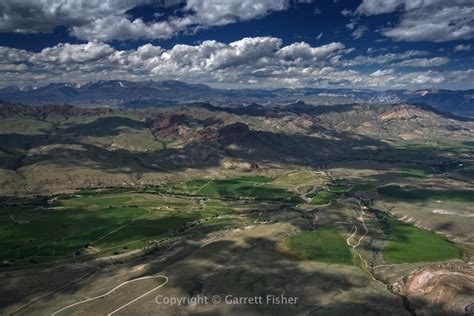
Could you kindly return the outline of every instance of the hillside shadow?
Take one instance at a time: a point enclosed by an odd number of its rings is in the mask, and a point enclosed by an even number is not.
[[[256,117],[281,117],[291,113],[299,115],[299,114],[320,115],[334,112],[335,113],[340,113],[352,110],[355,104],[320,105],[313,105],[300,102],[292,103],[294,104],[274,106],[276,105],[266,106],[255,103],[246,106],[236,107],[223,107],[217,106],[207,103],[202,103],[192,104],[192,106],[202,108],[212,112],[222,112],[240,115],[246,115]]]
[[[228,240],[219,240],[197,249],[190,253],[188,257],[170,265],[159,263],[151,267],[147,273],[162,273],[170,275],[170,286],[179,289],[186,295],[197,296],[211,296],[216,295],[224,297],[228,295],[236,297],[279,295],[298,298],[297,304],[291,305],[275,305],[269,304],[232,306],[231,311],[236,313],[265,314],[311,314],[326,313],[334,315],[341,314],[361,315],[403,312],[403,303],[398,297],[392,296],[387,293],[379,296],[366,293],[366,299],[361,301],[360,294],[365,292],[368,281],[367,276],[359,272],[358,268],[345,266],[320,264],[317,269],[302,266],[299,260],[284,256],[277,251],[277,245],[275,240],[262,237],[249,237],[244,239],[242,243]],[[340,299],[351,291],[355,291],[354,301]],[[358,273],[352,273],[347,271],[353,269]],[[333,298],[332,303],[327,301]]]
[[[115,136],[119,134],[119,128],[142,129],[146,129],[149,127],[147,123],[120,116],[113,116],[111,117],[101,117],[93,121],[88,123],[84,123],[74,124],[73,126],[62,128],[60,128],[57,132],[67,137],[78,138],[80,137],[93,136],[99,137],[104,136]]]
[[[293,164],[318,168],[322,161],[344,161],[344,159],[376,160],[380,153],[386,150],[394,154],[397,158],[392,162],[402,162],[403,157],[415,155],[416,151],[405,149],[396,149],[383,142],[371,138],[348,132],[341,132],[335,133],[333,138],[309,136],[301,134],[287,134],[252,130],[248,136],[235,142],[232,147],[202,142],[191,142],[179,148],[170,148],[148,152],[132,152],[124,149],[110,150],[94,145],[81,143],[68,136],[68,145],[74,144],[80,145],[81,149],[76,149],[60,147],[51,149],[45,154],[32,154],[25,160],[25,164],[50,161],[63,163],[70,166],[81,166],[110,172],[133,173],[144,173],[148,171],[169,172],[175,172],[184,171],[188,168],[204,169],[219,166],[222,159],[228,157],[254,161],[260,164],[269,163]],[[16,148],[35,143],[52,144],[66,139],[61,140],[61,135],[48,140],[37,135],[29,136],[22,135],[20,140],[10,140],[11,134],[0,135],[1,140],[5,139],[12,147]],[[79,128],[69,130],[72,134],[85,132],[93,135],[94,131],[86,132],[89,127],[85,125]],[[144,127],[143,123],[125,119],[131,127]],[[120,125],[123,120],[114,120],[113,124]],[[102,135],[114,133],[112,128]],[[430,152],[432,160],[438,158]]]

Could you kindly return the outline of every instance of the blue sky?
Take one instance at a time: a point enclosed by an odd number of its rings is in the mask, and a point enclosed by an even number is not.
[[[3,0],[0,4],[0,85],[38,86],[54,82],[70,82],[79,84],[103,79],[144,80],[163,80],[174,79],[208,84],[212,86],[232,88],[261,87],[314,87],[391,89],[406,88],[410,89],[433,88],[474,89],[474,0],[445,1],[441,0],[304,0],[297,1],[283,0],[110,0]]]

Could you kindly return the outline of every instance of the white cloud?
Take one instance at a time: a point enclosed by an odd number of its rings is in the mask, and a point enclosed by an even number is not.
[[[281,45],[281,39],[266,37],[261,38],[245,38],[239,41],[231,43],[228,48],[221,50],[210,59],[210,64],[213,69],[225,68],[242,64],[259,61],[262,58],[267,57],[271,58]]]
[[[394,69],[380,69],[370,74],[370,76],[375,77],[379,77],[393,74],[394,73]]]
[[[403,7],[406,3],[410,1],[400,0],[364,0],[359,6],[356,10],[356,14],[372,15],[376,15],[386,13],[390,13],[394,11]],[[418,1],[411,1],[412,2],[420,2]]]
[[[455,52],[466,51],[470,51],[472,49],[472,45],[470,44],[465,45],[461,44],[459,44],[455,46],[454,49]]]
[[[344,49],[345,47],[341,42],[336,42],[325,45],[318,47],[312,47],[308,44],[304,42],[300,42],[298,43],[294,43],[281,49],[278,53],[281,57],[288,59],[299,59],[297,58],[306,59],[311,59],[313,58],[318,59],[327,57],[333,53],[340,50]]]
[[[18,64],[6,63],[0,63],[0,72],[24,72],[28,70],[28,66],[26,64],[22,63]]]
[[[436,0],[364,0],[357,9],[356,13],[360,15],[375,15],[400,11],[401,13],[400,22],[396,26],[383,30],[383,34],[398,41],[425,41],[442,42],[463,39],[469,39],[474,37],[474,25],[472,19],[474,15],[474,2],[471,0],[458,0],[454,1]]]
[[[242,39],[228,44],[212,40],[193,45],[185,45],[179,44],[167,49],[147,43],[133,50],[119,50],[101,42],[90,42],[86,44],[62,44],[47,48],[37,53],[6,47],[0,47],[0,72],[0,87],[13,84],[24,85],[37,85],[39,81],[44,84],[54,82],[72,82],[83,83],[100,79],[143,80],[159,80],[172,79],[210,84],[214,86],[236,88],[248,87],[252,88],[299,87],[311,86],[326,87],[410,88],[474,82],[474,70],[450,71],[442,70],[412,71],[408,68],[401,72],[397,71],[397,67],[427,67],[443,64],[448,61],[440,57],[430,57],[428,52],[415,50],[398,53],[389,53],[378,55],[348,57],[351,49],[346,48],[344,44],[336,42],[314,47],[303,41],[284,46],[281,39],[273,37],[256,37]],[[365,65],[379,65],[377,71],[367,72],[356,69]]]
[[[98,18],[114,15],[122,14],[133,7],[149,2],[149,0],[124,0],[114,1],[92,0],[2,0],[0,3],[0,13],[2,17],[0,20],[0,31],[5,32],[23,32],[25,33],[48,32],[52,31],[55,27],[63,25],[68,26],[77,26],[86,24]]]
[[[386,64],[391,63],[396,61],[410,59],[414,57],[425,56],[429,55],[430,53],[426,51],[412,50],[399,53],[388,53],[381,55],[370,56],[362,55],[357,56],[351,59],[346,60],[342,60],[341,63],[346,66],[367,65],[382,64]]]
[[[53,47],[43,49],[41,52],[32,56],[29,61],[33,63],[47,62],[54,63],[82,63],[96,60],[102,58],[111,54],[115,50],[107,44],[95,42],[90,42],[86,44],[59,44]]]
[[[164,39],[172,37],[177,30],[167,22],[145,23],[142,19],[138,18],[132,21],[122,16],[110,16],[100,19],[98,19],[84,26],[73,27],[71,32],[73,36],[81,39],[90,40],[110,41],[111,40],[130,40],[142,38],[157,39]]]
[[[352,33],[353,34],[351,34],[354,39],[358,39],[362,37],[368,29],[369,28],[363,25],[359,25]]]
[[[449,62],[449,59],[444,57],[435,57],[433,58],[416,58],[404,60],[396,64],[392,64],[392,66],[405,67],[429,67],[440,66],[445,64]]]
[[[356,24],[355,22],[351,22],[351,23],[346,24],[346,28],[348,28],[350,30],[354,30],[356,25]]]
[[[187,0],[179,15],[173,16],[161,21],[157,20],[146,22],[139,18],[132,19],[127,13],[130,9],[141,5],[148,4],[157,7],[170,5],[168,1],[134,0],[118,0],[112,1],[90,0],[4,0],[0,4],[0,32],[22,32],[26,33],[51,32],[56,26],[65,26],[70,27],[71,35],[81,39],[91,41],[95,40],[102,41],[138,39],[166,39],[174,36],[181,32],[191,32],[201,29],[259,18],[275,11],[285,10],[289,5],[289,0]],[[171,2],[171,5],[180,3],[185,1],[177,0]],[[156,18],[163,18],[159,14]]]
[[[249,20],[266,15],[273,11],[285,10],[288,6],[288,1],[284,0],[262,0],[258,1],[250,0],[187,0],[185,10],[195,13],[189,16],[190,21],[185,23],[196,24],[203,26],[223,25],[242,20]]]
[[[143,45],[135,50],[116,50],[107,44],[95,41],[84,44],[62,44],[43,49],[40,53],[34,53],[0,46],[0,55],[4,58],[3,63],[12,65],[4,66],[4,70],[12,72],[21,70],[14,64],[25,63],[30,69],[29,73],[15,78],[16,82],[33,82],[41,77],[42,82],[74,81],[83,82],[92,80],[117,78],[118,79],[177,79],[198,82],[210,82],[234,85],[239,81],[246,82],[250,80],[272,84],[289,80],[294,83],[302,80],[298,78],[326,74],[331,58],[338,54],[343,54],[347,51],[342,43],[331,43],[317,47],[313,47],[303,41],[282,47],[282,40],[274,37],[245,38],[228,44],[215,41],[205,41],[197,45],[176,45],[169,50],[150,44]],[[9,76],[3,76],[0,81],[11,80]]]
[[[353,12],[347,9],[343,9],[341,12],[342,15],[345,16],[349,16],[353,14]]]
[[[23,62],[27,60],[30,56],[32,54],[25,50],[8,47],[0,47],[0,60],[4,62],[10,62],[14,63],[19,62]]]

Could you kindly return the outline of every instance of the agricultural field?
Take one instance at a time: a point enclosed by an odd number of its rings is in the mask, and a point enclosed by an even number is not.
[[[206,220],[231,213],[229,205],[220,201],[210,200],[203,202],[182,198],[149,193],[125,192],[118,193],[114,192],[92,193],[85,190],[79,194],[68,196],[59,196],[40,204],[35,201],[23,206],[4,206],[0,208],[0,247],[2,251],[0,258],[6,265],[28,265],[88,256],[92,257],[123,253],[145,247],[149,241],[157,241],[171,237],[187,224]],[[239,220],[234,218],[220,218],[207,222],[198,228],[208,232],[224,227],[239,225]]]
[[[330,203],[334,200],[335,200],[340,196],[337,193],[329,191],[330,192],[322,191],[318,191],[312,198],[312,203],[316,204],[317,205],[324,205]]]
[[[321,227],[311,231],[303,231],[291,236],[284,242],[284,246],[288,249],[289,254],[301,259],[318,261],[319,262],[346,264],[351,264],[352,260],[352,256],[348,246],[345,240],[341,234],[337,229],[329,227]]]
[[[224,197],[237,199],[242,198],[246,199],[250,198],[260,200],[288,200],[295,196],[295,194],[281,188],[272,186],[273,179],[271,178],[260,176],[247,176],[234,179],[217,180],[209,179],[192,180],[179,185],[173,188],[179,192],[184,192],[192,195],[218,197]]]
[[[383,252],[386,262],[399,264],[402,263],[425,262],[430,262],[443,261],[453,259],[461,259],[463,256],[463,249],[449,241],[445,238],[437,234],[427,230],[420,229],[411,225],[399,222],[395,220],[390,220],[390,234],[389,241]]]

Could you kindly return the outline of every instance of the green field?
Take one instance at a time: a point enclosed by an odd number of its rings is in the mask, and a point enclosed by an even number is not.
[[[437,190],[427,189],[407,188],[403,188],[397,185],[391,185],[378,188],[378,192],[383,195],[390,197],[404,200],[419,201],[434,201],[439,200],[443,201],[464,202],[474,202],[474,191],[464,190]]]
[[[182,234],[184,225],[192,236],[201,236],[211,231],[238,226],[243,221],[238,217],[232,217],[232,208],[245,209],[250,204],[216,199],[212,197],[251,197],[257,200],[282,200],[294,197],[294,193],[270,185],[272,178],[252,176],[223,180],[207,180],[203,179],[186,182],[174,188],[177,192],[181,191],[182,195],[170,195],[162,194],[162,188],[156,187],[145,190],[121,188],[113,188],[100,191],[92,189],[85,189],[74,195],[66,195],[55,198],[24,201],[23,205],[0,207],[0,260],[15,265],[50,262],[86,255],[104,255],[124,252],[145,247],[148,241],[154,241]],[[209,196],[204,200],[190,199],[188,195],[199,195]]]
[[[343,193],[348,191],[352,188],[349,185],[339,184],[330,187],[330,192],[337,193]]]
[[[387,246],[384,249],[383,253],[385,261],[398,264],[403,263],[421,262],[442,261],[452,259],[461,258],[463,254],[463,250],[443,237],[433,232],[421,229],[395,220],[390,220],[390,239]]]
[[[341,234],[334,228],[322,227],[312,231],[303,231],[289,237],[286,241],[288,247],[292,254],[299,258],[329,263],[351,264],[352,258],[350,250]]]
[[[312,197],[312,202],[313,204],[322,205],[327,204],[336,199],[339,197],[339,194],[332,192],[319,191],[316,195]]]
[[[180,196],[163,194],[158,187],[138,190],[122,188],[113,188],[100,191],[92,189],[81,190],[79,194],[59,196],[55,198],[41,198],[17,201],[18,205],[0,206],[0,262],[10,265],[24,265],[51,262],[83,256],[100,256],[121,253],[145,247],[149,241],[154,241],[185,234],[194,237],[201,237],[212,231],[236,227],[246,221],[240,217],[233,215],[233,207],[243,213],[246,208],[254,209],[267,206],[259,201],[252,203],[208,198],[204,200],[191,198],[186,194]],[[255,177],[246,177],[238,180],[216,181],[208,191],[209,195],[216,194],[240,194],[250,189],[259,189],[255,195],[262,199],[279,199],[283,197],[291,197],[293,193],[270,187],[257,187],[255,183],[264,185],[270,182],[271,178]],[[205,180],[198,180],[190,183],[200,185]]]
[[[193,195],[200,195],[217,197],[240,198],[252,198],[264,200],[279,200],[292,198],[294,194],[283,189],[271,186],[271,178],[259,176],[248,176],[234,179],[216,180],[212,180],[202,179],[189,181],[175,187],[174,190],[183,191]]]
[[[164,198],[156,194],[127,192],[119,193],[88,194],[60,197],[48,204],[35,201],[29,205],[0,207],[0,260],[16,264],[24,264],[50,262],[82,255],[108,254],[142,248],[148,240],[158,240],[171,236],[187,223],[229,213],[229,206],[219,201],[208,200],[206,204],[196,205],[195,201],[171,197]],[[222,223],[215,223],[207,222],[205,232],[228,227]]]

